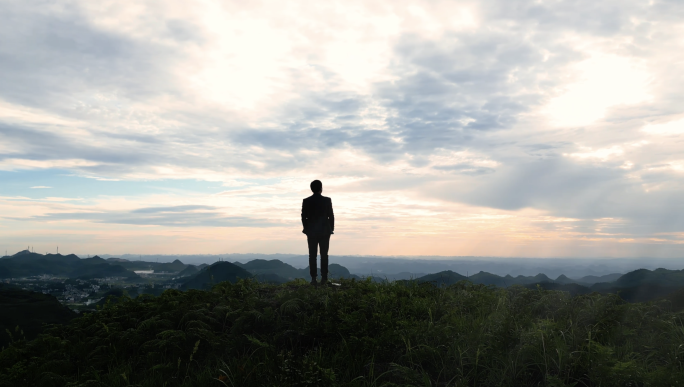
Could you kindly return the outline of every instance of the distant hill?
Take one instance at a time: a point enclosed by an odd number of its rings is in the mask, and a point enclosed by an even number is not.
[[[132,271],[139,270],[154,270],[159,264],[155,262],[136,261],[132,261],[118,258],[108,258],[107,261],[111,264],[116,264],[121,266],[128,270]]]
[[[506,278],[493,274],[481,271],[475,274],[468,277],[468,280],[476,284],[493,285],[501,287],[509,286],[512,284],[506,281]],[[513,278],[509,276],[509,282]]]
[[[645,269],[641,269],[630,272],[620,277],[614,281],[614,285],[618,287],[631,287],[648,284],[656,284],[662,286],[668,286],[677,287],[684,286],[684,270],[670,270],[661,268],[652,271]]]
[[[301,270],[294,267],[279,260],[269,260],[257,259],[244,263],[235,262],[234,264],[246,270],[255,275],[274,274],[282,278],[289,280],[293,280],[297,278],[307,278]]]
[[[120,258],[108,258],[107,261],[114,262],[122,263],[126,263],[130,262],[129,260]]]
[[[121,277],[133,280],[141,279],[141,277],[131,271],[127,270],[121,266],[117,265],[113,265],[106,263],[96,264],[83,265],[77,268],[68,275],[71,278],[87,279],[113,277]]]
[[[261,279],[265,275],[275,275],[287,281],[293,280],[297,278],[310,279],[309,267],[302,269],[298,269],[279,260],[269,260],[258,259],[243,263],[235,262],[234,264],[244,269],[257,276],[262,276]],[[341,265],[333,263],[328,266],[328,273],[329,279],[344,278],[352,278],[359,279],[359,276],[351,274],[348,269]],[[317,271],[319,278],[321,275],[320,266]],[[271,278],[275,281],[275,277]]]
[[[654,299],[653,297],[640,295],[644,292],[652,291],[661,296],[668,294],[677,288],[684,287],[684,270],[657,269],[652,271],[645,269],[640,269],[622,275],[618,273],[601,276],[587,276],[577,280],[571,279],[564,275],[560,275],[554,280],[541,273],[534,276],[521,276],[513,277],[509,275],[503,277],[482,271],[467,278],[461,274],[450,271],[445,271],[420,277],[415,280],[422,282],[432,282],[443,285],[449,285],[465,279],[473,283],[506,287],[514,285],[556,284],[565,285],[565,289],[574,294],[582,294],[596,291],[604,293],[622,292],[625,300],[635,300]],[[560,289],[564,287],[545,285],[544,289]],[[578,285],[582,287],[569,286]]]
[[[108,258],[107,261],[111,264],[117,264],[131,271],[144,270],[153,270],[158,273],[161,272],[178,273],[185,269],[188,265],[177,259],[172,262],[167,262],[163,263],[142,261],[134,261],[118,258]]]
[[[76,255],[49,254],[45,255],[29,252],[25,250],[12,256],[3,258],[0,262],[0,278],[8,278],[32,276],[44,274],[57,275],[67,275],[71,270],[73,265],[79,264],[80,260]]]
[[[597,276],[591,276],[593,275],[582,277],[575,282],[580,283],[587,284],[591,285],[596,283],[607,282],[614,282],[624,274],[618,273],[607,274],[609,275]]]
[[[674,292],[681,287],[674,286],[662,285],[651,283],[646,283],[635,286],[623,288],[614,288],[605,290],[601,293],[618,293],[623,300],[630,302],[644,302],[651,301],[665,297]]]
[[[56,298],[52,296],[20,289],[0,284],[0,347],[6,346],[9,342],[10,338],[5,329],[9,330],[14,337],[21,336],[20,330],[23,330],[24,336],[29,340],[37,336],[43,329],[43,324],[59,324],[66,323],[78,315],[61,304]],[[19,332],[14,331],[19,325]]]
[[[5,257],[0,260],[0,278],[17,278],[41,275],[51,275],[72,278],[89,278],[122,277],[134,280],[140,279],[136,274],[111,261],[105,260],[97,256],[85,259],[80,259],[77,255],[46,254],[46,255],[29,252],[26,250],[9,257]]]
[[[81,258],[80,263],[83,265],[93,265],[110,264],[106,261],[108,260],[103,259],[98,256],[93,256],[95,257],[82,259]]]
[[[176,275],[179,277],[183,277],[190,276],[195,274],[199,271],[196,266],[192,265],[186,265],[188,266]]]
[[[246,270],[230,262],[216,262],[193,276],[180,287],[184,290],[193,289],[209,289],[214,285],[225,281],[236,282],[241,278],[250,278],[254,276]]]
[[[467,280],[476,284],[492,285],[502,287],[506,287],[518,284],[523,285],[545,282],[554,282],[544,274],[539,274],[535,276],[521,276],[513,277],[509,275],[503,277],[482,271],[471,276],[467,277],[449,270],[417,278],[416,280],[420,282],[433,282],[442,285],[450,285],[463,280]]]
[[[454,272],[449,270],[437,273],[424,276],[416,279],[417,281],[422,282],[430,282],[434,283],[438,285],[451,285],[463,280],[467,280],[467,277]]]
[[[604,282],[599,282],[601,283],[596,283],[592,285],[589,287],[592,291],[599,292],[607,291],[615,287],[612,283]]]
[[[154,267],[154,271],[157,272],[170,272],[175,273],[180,272],[185,269],[188,265],[186,265],[182,262],[177,259],[170,263],[161,263]]]
[[[349,278],[360,279],[360,277],[356,275],[351,274],[347,268],[343,266],[338,264],[333,263],[328,265],[328,278],[330,279]],[[304,269],[299,270],[302,274],[300,278],[304,278],[310,281],[310,270],[308,266]],[[321,271],[319,266],[317,272],[319,280],[321,276]]]
[[[564,284],[577,283],[577,281],[571,279],[564,275],[559,275],[554,282],[560,284]]]

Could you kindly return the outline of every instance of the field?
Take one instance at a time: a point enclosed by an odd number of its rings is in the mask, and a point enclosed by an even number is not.
[[[567,293],[519,287],[498,288],[464,282],[441,287],[413,282],[375,283],[370,281],[340,280],[340,286],[314,288],[300,280],[281,285],[269,285],[245,279],[235,283],[222,282],[209,291],[166,290],[160,297],[144,296],[109,303],[97,312],[86,314],[66,324],[50,328],[36,339],[28,342],[19,339],[0,353],[0,386],[426,386],[684,386],[684,372],[681,361],[684,351],[684,313],[674,310],[669,302],[627,303],[615,295],[590,294],[572,297]]]

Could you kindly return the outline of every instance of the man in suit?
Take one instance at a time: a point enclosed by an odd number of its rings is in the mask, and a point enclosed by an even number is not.
[[[334,215],[331,200],[330,198],[322,196],[322,183],[318,180],[314,180],[310,185],[313,195],[303,200],[301,217],[303,226],[303,233],[307,234],[307,238],[309,253],[309,260],[310,274],[312,278],[311,285],[317,285],[317,250],[320,245],[321,265],[321,284],[326,284],[328,279],[328,254],[330,235],[334,233]]]

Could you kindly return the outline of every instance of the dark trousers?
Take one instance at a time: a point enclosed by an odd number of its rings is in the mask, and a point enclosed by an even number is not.
[[[328,255],[330,235],[323,236],[307,236],[307,239],[309,251],[309,260],[310,274],[312,278],[317,278],[317,253],[318,247],[320,244],[321,266],[321,274],[323,278],[327,278],[328,272]]]

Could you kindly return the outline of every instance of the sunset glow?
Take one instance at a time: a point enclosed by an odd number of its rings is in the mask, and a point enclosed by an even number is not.
[[[0,246],[12,253],[33,245],[36,252],[66,251],[81,254],[307,253],[298,213],[312,179],[323,180],[323,194],[332,198],[337,221],[330,254],[537,257],[683,257],[684,253],[684,52],[682,8],[673,3],[624,1],[564,3],[552,2],[425,2],[403,1],[258,2],[186,1],[75,1],[41,3],[7,2],[0,5]]]

